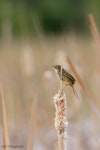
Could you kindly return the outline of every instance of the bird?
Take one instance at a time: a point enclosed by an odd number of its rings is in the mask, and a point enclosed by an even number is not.
[[[64,69],[59,65],[55,65],[51,67],[55,68],[54,69],[58,78],[62,81],[63,81],[64,84],[67,85],[73,86],[75,84],[75,80],[76,81],[74,77]]]
[[[75,81],[76,81],[74,77],[67,71],[63,68],[62,67],[61,65],[55,65],[51,67],[54,69],[59,80],[63,82],[61,83],[64,83],[65,87],[64,85],[64,89],[67,85],[70,85],[72,87],[74,94],[78,97],[79,97],[74,87]]]

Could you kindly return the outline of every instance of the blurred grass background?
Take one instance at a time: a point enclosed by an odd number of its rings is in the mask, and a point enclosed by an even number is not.
[[[9,24],[9,28],[10,28],[13,35],[16,36],[20,35],[18,36],[29,34],[29,36],[35,34],[34,19],[38,18],[41,24],[41,26],[44,32],[49,33],[55,33],[63,32],[71,30],[79,31],[84,33],[84,31],[88,31],[87,24],[88,26],[87,19],[87,14],[89,13],[93,13],[98,22],[98,24],[100,24],[99,19],[100,19],[99,12],[100,14],[99,3],[100,3],[99,0],[94,0],[96,1],[90,0],[92,1],[86,0],[76,0],[78,1],[70,0],[50,0],[52,1],[46,0],[21,0],[15,1],[17,0],[11,0],[9,1],[5,0],[1,0],[0,3],[0,35],[2,35],[2,30],[4,29],[4,25]]]
[[[99,92],[100,86],[100,58],[99,60],[100,52],[100,47],[97,46],[90,32],[90,26],[88,18],[89,13],[93,14],[99,29],[100,21],[100,11],[99,0],[92,1],[86,0],[88,1],[78,0],[77,1],[71,0],[36,0],[16,0],[0,0],[0,84],[3,90],[7,115],[8,133],[10,145],[21,146],[20,149],[29,150],[47,150],[56,149],[57,141],[57,137],[54,125],[54,116],[55,110],[53,104],[52,98],[58,90],[59,86],[59,83],[51,67],[53,65],[60,64],[70,72],[71,71],[66,60],[66,56],[69,56],[88,91],[95,101],[94,103],[99,111],[100,107],[100,102],[99,100],[100,96]],[[99,135],[100,127],[100,121],[88,103],[77,82],[75,86],[81,100],[81,104],[78,103],[70,87],[66,88],[68,111],[67,117],[69,121],[68,132],[68,150],[99,150],[100,146],[100,133]],[[2,105],[0,105],[0,149],[2,149],[4,135],[3,130],[3,120]]]

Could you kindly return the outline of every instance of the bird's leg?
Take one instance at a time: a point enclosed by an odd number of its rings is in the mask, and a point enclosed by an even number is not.
[[[67,85],[70,85],[68,83],[63,85],[63,91]]]

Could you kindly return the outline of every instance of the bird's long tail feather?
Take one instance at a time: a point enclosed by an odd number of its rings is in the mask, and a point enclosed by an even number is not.
[[[78,95],[76,90],[74,86],[72,86],[73,91],[75,95],[78,99],[80,102],[80,98],[79,95]]]

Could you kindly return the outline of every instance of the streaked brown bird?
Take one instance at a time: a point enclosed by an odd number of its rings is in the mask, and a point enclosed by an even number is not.
[[[69,73],[59,65],[55,65],[51,67],[55,68],[54,69],[58,77],[61,81],[63,81],[64,84],[67,85],[73,86],[75,82],[75,78]]]
[[[74,94],[78,97],[76,90],[74,88],[75,81],[76,81],[74,77],[64,69],[59,65],[55,65],[51,67],[55,68],[54,69],[57,75],[61,82],[62,81],[63,82],[65,86],[70,85],[72,87]]]

